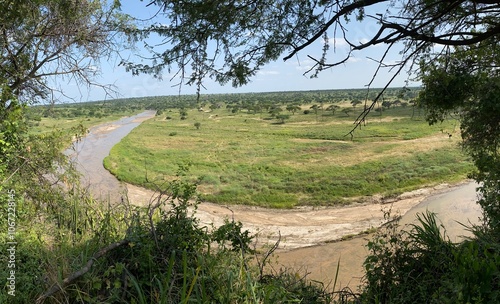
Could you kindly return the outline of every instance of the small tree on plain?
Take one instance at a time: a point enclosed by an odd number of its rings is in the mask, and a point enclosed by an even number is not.
[[[279,123],[283,124],[286,122],[284,121],[290,118],[290,116],[285,114],[284,114],[280,114],[275,117],[279,120]]]

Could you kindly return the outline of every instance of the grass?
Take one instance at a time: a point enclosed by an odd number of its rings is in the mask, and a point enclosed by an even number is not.
[[[134,115],[144,111],[141,109],[123,109],[111,111],[108,111],[100,115],[90,115],[84,112],[79,116],[74,116],[70,117],[68,114],[70,110],[79,109],[78,105],[73,107],[66,105],[65,107],[57,108],[54,116],[44,116],[40,115],[46,107],[33,107],[30,111],[29,117],[32,118],[31,124],[30,133],[35,134],[41,134],[59,130],[70,130],[82,126],[87,129],[107,122],[118,120],[124,117]]]
[[[179,166],[189,165],[191,178],[200,181],[199,189],[207,201],[224,204],[243,204],[282,208],[287,208],[299,205],[332,205],[346,203],[352,199],[376,194],[393,195],[427,185],[464,179],[471,168],[458,146],[459,139],[458,128],[455,121],[445,121],[442,125],[429,126],[422,117],[412,117],[412,109],[400,107],[387,110],[381,114],[375,112],[368,118],[366,126],[356,132],[352,141],[346,134],[353,128],[352,122],[359,110],[355,110],[348,116],[340,111],[335,114],[320,111],[318,115],[297,113],[281,124],[267,114],[231,113],[225,109],[218,109],[209,113],[192,110],[188,112],[187,119],[181,120],[179,113],[173,110],[163,114],[171,118],[160,117],[144,122],[112,149],[109,157],[105,159],[105,166],[121,180],[150,188],[152,180],[158,182],[172,179]],[[194,126],[195,122],[200,122],[199,129]],[[447,133],[455,134],[451,139]]]

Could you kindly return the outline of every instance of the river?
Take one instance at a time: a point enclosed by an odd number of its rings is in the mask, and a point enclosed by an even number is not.
[[[130,117],[125,117],[119,120],[90,128],[89,133],[79,141],[73,143],[73,147],[66,152],[75,163],[77,168],[82,174],[82,183],[84,187],[88,187],[90,191],[96,198],[113,203],[120,202],[125,191],[124,185],[117,180],[112,174],[103,167],[103,159],[108,156],[111,149],[116,144],[142,122],[155,116],[156,111],[145,111],[141,113]]]
[[[360,284],[364,272],[362,264],[369,251],[366,246],[370,235],[363,237],[358,237],[345,241],[329,243],[275,254],[281,264],[308,272],[311,279],[327,283],[334,280],[338,262],[340,259],[340,267],[336,289],[347,286],[355,290]],[[416,213],[424,213],[428,210],[436,213],[439,222],[445,227],[447,236],[454,242],[458,242],[465,237],[470,235],[463,225],[477,224],[481,215],[481,210],[477,204],[476,183],[468,182],[436,193],[428,197],[405,213],[400,220],[400,225],[417,224]]]
[[[477,205],[476,184],[469,182],[454,187],[444,186],[423,189],[402,195],[390,205],[380,203],[355,205],[338,208],[317,208],[309,207],[291,210],[279,210],[241,206],[223,206],[206,203],[200,204],[196,214],[204,224],[209,225],[213,222],[216,226],[223,223],[224,218],[232,218],[243,223],[245,228],[259,235],[260,244],[270,244],[277,240],[277,235],[281,233],[281,248],[273,255],[279,264],[309,272],[309,278],[323,282],[328,282],[334,279],[337,264],[340,258],[339,282],[336,287],[343,286],[357,287],[363,274],[362,262],[368,252],[365,246],[367,242],[366,237],[360,237],[338,242],[330,242],[349,234],[355,234],[384,223],[381,208],[392,206],[394,210],[403,214],[401,224],[415,223],[416,212],[434,211],[447,230],[447,233],[452,241],[459,241],[467,232],[461,224],[477,223],[481,213]],[[103,167],[103,160],[109,153],[111,148],[143,121],[155,116],[155,111],[147,111],[140,114],[92,128],[87,136],[77,143],[71,153],[84,177],[84,183],[96,197],[105,201],[120,202],[126,191],[131,203],[144,205],[154,193],[145,189],[121,183]]]

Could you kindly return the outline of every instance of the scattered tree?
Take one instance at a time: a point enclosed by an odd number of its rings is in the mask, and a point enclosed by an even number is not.
[[[363,102],[362,101],[358,99],[355,99],[351,101],[351,104],[353,108],[357,108],[355,107]]]
[[[290,116],[285,114],[284,114],[280,114],[275,117],[279,120],[280,125],[281,124],[283,124],[286,122],[284,121],[290,118]]]
[[[282,112],[282,108],[281,107],[277,105],[272,105],[274,106],[271,106],[269,110],[269,114],[271,114],[271,117],[276,117]]]
[[[291,104],[289,105],[287,105],[286,110],[290,112],[294,115],[295,113],[296,112],[301,110],[301,107],[297,105]]]
[[[392,107],[392,102],[388,101],[383,101],[381,105],[382,105],[382,107],[389,109],[390,109],[391,105]]]
[[[311,107],[310,105],[310,109],[314,111],[313,112],[317,115],[318,113],[319,107],[320,109],[319,105],[315,104],[314,103]]]
[[[335,113],[339,108],[340,110],[340,106],[336,105],[331,105],[327,107],[327,110],[332,112],[332,115],[335,115]]]
[[[201,123],[199,122],[195,122],[194,125],[195,126],[197,130],[199,130],[201,126]]]
[[[351,108],[344,108],[340,111],[345,114],[347,115],[345,116],[349,116],[349,113],[353,111],[352,110]]]

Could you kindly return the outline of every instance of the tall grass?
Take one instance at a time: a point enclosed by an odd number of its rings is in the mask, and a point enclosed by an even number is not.
[[[30,285],[23,279],[25,294],[8,303],[28,303],[38,298],[37,303],[289,303],[297,302],[314,303],[329,303],[333,296],[320,285],[284,272],[271,272],[263,279],[260,275],[263,270],[249,262],[253,252],[249,245],[253,238],[248,232],[242,230],[242,224],[229,221],[217,229],[201,226],[190,208],[197,205],[191,202],[196,186],[177,180],[164,187],[160,198],[147,207],[106,209],[75,203],[68,213],[60,217],[62,228],[51,227],[47,233],[58,232],[57,237],[48,244],[40,244],[40,248],[44,248],[41,259],[27,258],[30,263],[40,263],[29,274],[37,274],[39,278]],[[75,219],[80,230],[66,229],[68,223]],[[81,216],[88,207],[92,210],[85,216]],[[89,226],[90,219],[99,221]],[[36,253],[28,248],[22,248],[29,253]],[[117,246],[107,246],[113,243]]]
[[[491,239],[489,233],[481,234],[482,227],[475,227],[469,228],[476,232],[476,238],[472,238],[458,244],[454,244],[447,238],[444,228],[439,225],[435,214],[428,212],[417,216],[419,223],[402,229],[395,220],[376,233],[374,238],[368,242],[369,254],[364,263],[366,274],[361,297],[362,303],[497,303],[500,299],[499,284],[500,280],[500,253],[497,240]]]

